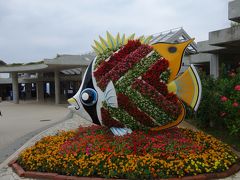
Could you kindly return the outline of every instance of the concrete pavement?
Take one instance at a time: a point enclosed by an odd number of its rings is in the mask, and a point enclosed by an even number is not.
[[[28,140],[32,137],[50,126],[59,122],[70,112],[67,108],[67,105],[63,105],[45,104],[41,104],[29,101],[21,102],[18,104],[14,104],[9,102],[4,101],[0,103],[0,109],[2,113],[2,116],[0,116],[0,163],[24,144]]]

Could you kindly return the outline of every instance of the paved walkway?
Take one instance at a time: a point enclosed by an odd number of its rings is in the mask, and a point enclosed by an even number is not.
[[[29,104],[23,105],[15,105],[7,103],[1,103],[0,108],[3,112],[4,117],[10,111],[15,114],[15,119],[25,119],[23,120],[26,124],[34,132],[28,133],[32,131],[27,131],[23,128],[19,128],[25,125],[21,123],[14,123],[14,121],[10,121],[9,123],[11,126],[7,128],[13,129],[12,126],[19,130],[23,135],[25,131],[28,134],[19,139],[16,135],[11,137],[16,140],[26,138],[24,145],[19,148],[10,156],[1,163],[0,164],[0,180],[15,180],[28,179],[26,178],[21,178],[11,170],[13,169],[7,166],[7,163],[14,158],[24,149],[30,146],[34,145],[35,142],[39,140],[43,137],[48,135],[52,135],[56,134],[60,130],[67,130],[74,129],[80,125],[84,126],[88,126],[90,123],[76,115],[72,114],[68,114],[68,116],[65,116],[68,112],[67,108],[50,105]],[[238,173],[230,177],[223,179],[226,180],[240,180],[240,171]],[[186,122],[180,123],[180,127],[185,127],[197,130],[197,129]],[[26,108],[31,109],[33,114],[26,116],[27,111]],[[16,108],[14,112],[13,108],[11,111],[7,108],[12,107]],[[38,122],[46,122],[45,126]],[[40,129],[36,130],[37,128],[33,125],[37,125]],[[51,123],[45,120],[52,119]],[[12,113],[9,117],[13,117]],[[1,121],[0,123],[0,131],[1,129]],[[21,112],[22,114],[16,115]],[[19,108],[24,106],[25,108]],[[63,112],[61,111],[65,111],[65,115]],[[27,117],[28,121],[25,121]],[[9,144],[8,142],[4,144]],[[29,120],[30,124],[28,125]],[[35,123],[30,122],[34,121]],[[3,108],[3,104],[5,105]],[[39,121],[44,120],[46,121]],[[13,130],[10,131],[14,132]],[[0,152],[1,155],[1,149]]]
[[[29,139],[53,124],[57,123],[63,119],[70,111],[66,107],[68,105],[61,105],[57,106],[52,104],[38,104],[34,102],[30,101],[20,102],[20,104],[14,104],[10,102],[4,101],[0,103],[0,109],[2,113],[2,116],[0,116],[0,163],[24,144]]]

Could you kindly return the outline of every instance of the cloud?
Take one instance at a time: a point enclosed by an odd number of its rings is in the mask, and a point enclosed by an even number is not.
[[[0,58],[9,63],[14,62],[25,62],[39,60],[46,58],[51,58],[59,54],[79,54],[87,52],[91,50],[91,45],[94,39],[97,39],[98,35],[105,36],[106,29],[114,34],[121,32],[129,34],[134,32],[138,35],[147,34],[145,35],[156,33],[176,27],[183,27],[191,36],[195,37],[197,41],[208,39],[208,32],[226,27],[230,24],[227,19],[227,2],[224,0],[214,0],[210,1],[206,0],[199,1],[189,0],[182,1],[174,0],[117,0],[113,1],[109,0],[60,0],[20,0],[7,0],[9,1],[0,0]]]

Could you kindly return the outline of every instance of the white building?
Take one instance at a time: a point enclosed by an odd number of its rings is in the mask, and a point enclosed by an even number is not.
[[[209,69],[209,73],[216,78],[219,76],[219,68],[221,63],[226,64],[227,71],[237,67],[240,65],[240,23],[240,8],[240,0],[236,0],[228,2],[228,18],[233,25],[228,28],[209,32],[209,39],[205,41],[198,42],[197,47],[199,54],[190,56],[190,62],[194,64],[202,64],[205,68]]]

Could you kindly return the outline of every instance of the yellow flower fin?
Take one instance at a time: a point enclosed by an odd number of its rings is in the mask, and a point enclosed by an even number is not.
[[[104,50],[108,48],[109,48],[108,44],[100,35],[99,38],[102,44],[102,46],[104,49]]]
[[[143,35],[138,38],[143,45],[145,39],[144,35]]]
[[[135,33],[131,34],[127,39],[128,40],[133,40],[135,35]]]
[[[103,46],[98,42],[99,41],[94,40],[96,50],[97,49],[101,54],[104,50]]]
[[[113,36],[107,31],[107,42],[110,49],[115,49],[116,47],[116,42]]]
[[[125,34],[123,34],[122,39],[122,45],[126,44],[125,43],[125,38],[126,40]]]
[[[152,35],[147,37],[146,37],[144,41],[142,42],[145,44],[149,44],[152,39],[153,36]]]
[[[122,42],[121,44],[120,34],[118,33],[116,37],[116,44],[117,48],[121,46]]]
[[[92,45],[92,47],[94,50],[96,54],[101,54],[103,52],[97,48],[96,47]]]

